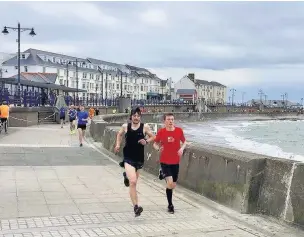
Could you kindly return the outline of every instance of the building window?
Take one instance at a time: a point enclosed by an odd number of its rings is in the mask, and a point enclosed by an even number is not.
[[[87,77],[87,73],[83,73],[83,78],[86,79]]]
[[[25,59],[25,54],[22,54],[21,57],[21,59]]]
[[[60,85],[63,85],[63,79],[60,79]]]
[[[142,85],[141,87],[141,91],[144,91],[144,87]]]
[[[94,79],[93,74],[90,74],[90,79]]]
[[[27,66],[24,66],[24,71],[27,72],[28,72],[28,70]]]
[[[82,89],[85,89],[85,83],[82,84]]]
[[[119,90],[119,84],[116,84],[116,89]]]

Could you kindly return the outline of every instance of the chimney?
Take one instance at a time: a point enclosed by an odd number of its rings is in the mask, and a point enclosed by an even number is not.
[[[189,73],[188,76],[189,77],[191,81],[195,82],[195,74],[193,73]]]

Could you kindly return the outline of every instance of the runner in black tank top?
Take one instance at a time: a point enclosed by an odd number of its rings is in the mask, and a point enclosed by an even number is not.
[[[127,132],[125,135],[125,146],[123,150],[124,156],[124,162],[126,162],[131,165],[137,170],[141,168],[143,168],[142,167],[144,163],[144,147],[145,146],[138,142],[142,139],[145,139],[144,128],[144,124],[140,122],[140,125],[138,129],[134,130],[132,129],[132,125],[130,122],[127,127]]]
[[[134,206],[134,210],[135,216],[139,216],[144,209],[138,205],[138,200],[136,187],[139,174],[139,169],[143,168],[144,162],[144,146],[150,142],[154,141],[154,135],[150,130],[150,126],[140,123],[141,113],[140,109],[136,108],[131,111],[131,117],[130,115],[131,123],[123,124],[119,132],[118,132],[116,141],[115,152],[119,152],[122,137],[125,132],[125,146],[123,150],[124,160],[122,163],[124,165],[125,169],[124,181],[126,186],[129,186],[130,192],[130,197],[132,202]],[[144,139],[147,134],[149,137],[148,139]]]

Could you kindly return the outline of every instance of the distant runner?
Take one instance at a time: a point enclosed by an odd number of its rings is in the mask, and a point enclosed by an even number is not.
[[[77,130],[78,128],[79,137],[80,147],[84,146],[83,145],[83,140],[85,135],[86,125],[88,121],[89,117],[88,112],[85,111],[83,105],[80,105],[80,110],[77,114],[78,122]]]
[[[164,114],[164,119],[165,127],[159,130],[154,141],[153,147],[160,152],[160,160],[161,168],[159,176],[160,180],[161,179],[165,178],[167,185],[166,192],[168,203],[168,212],[174,214],[174,207],[172,202],[173,190],[176,186],[176,183],[178,179],[180,158],[182,157],[184,150],[186,146],[186,140],[182,128],[176,127],[174,125],[174,116],[172,113]]]
[[[140,108],[136,108],[131,111],[130,119],[132,123],[123,124],[117,135],[115,150],[116,153],[119,152],[123,134],[125,134],[125,146],[123,150],[124,160],[124,165],[126,173],[126,177],[124,174],[124,182],[126,186],[129,186],[130,197],[132,202],[134,206],[134,210],[135,216],[139,216],[144,209],[138,205],[138,199],[136,187],[139,176],[139,170],[143,168],[144,162],[144,146],[149,143],[153,141],[154,137],[153,133],[150,130],[149,126],[140,122],[141,116]],[[145,139],[146,135],[148,135],[149,139]]]
[[[10,110],[9,106],[8,106],[6,101],[3,101],[1,106],[0,107],[0,120],[2,124],[2,126],[4,126],[5,133],[7,134],[8,132],[8,126],[9,110]]]
[[[68,113],[69,117],[70,127],[70,132],[71,134],[75,134],[75,121],[77,116],[77,112],[74,107],[74,105],[71,105]]]
[[[60,109],[59,113],[60,117],[61,124],[61,128],[63,128],[63,124],[65,124],[66,109],[62,106]]]

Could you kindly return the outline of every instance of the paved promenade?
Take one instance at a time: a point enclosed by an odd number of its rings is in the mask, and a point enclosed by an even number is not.
[[[266,237],[271,236],[294,237],[304,236],[304,231],[296,229],[278,221],[256,216],[242,215],[191,192],[179,187],[174,194],[173,200],[177,212],[173,215],[166,212],[167,205],[163,183],[150,174],[144,173],[139,182],[139,200],[145,211],[135,219],[128,193],[128,189],[123,185],[122,170],[111,158],[107,152],[100,148],[100,144],[94,143],[88,138],[83,147],[79,148],[77,135],[69,135],[68,124],[62,130],[59,125],[42,125],[28,128],[10,128],[8,136],[0,133],[0,237],[69,237],[126,236],[124,237],[153,236],[232,237]]]

